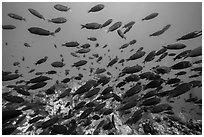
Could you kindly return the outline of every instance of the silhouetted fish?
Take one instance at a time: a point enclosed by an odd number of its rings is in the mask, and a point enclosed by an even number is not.
[[[100,4],[96,5],[89,10],[88,9],[88,13],[91,12],[97,12],[101,10],[105,7],[103,4]]]
[[[44,16],[37,11],[33,9],[29,8],[28,11],[35,16],[41,19],[45,20]]]
[[[71,9],[67,7],[67,6],[59,4],[55,4],[57,5],[54,5],[54,8],[59,11],[64,11],[65,12]]]
[[[153,19],[154,18],[158,16],[160,14],[158,13],[153,13],[149,15],[142,19],[142,21],[147,20]]]
[[[2,25],[2,29],[8,30],[12,30],[16,28],[16,26],[12,25]]]
[[[14,13],[9,13],[8,16],[12,18],[17,20],[21,20],[26,21],[26,19],[21,16]]]

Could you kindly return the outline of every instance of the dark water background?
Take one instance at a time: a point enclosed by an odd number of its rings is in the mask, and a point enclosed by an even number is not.
[[[79,2],[75,3],[59,3],[71,7],[71,11],[65,12],[56,11],[53,6],[58,3],[31,2],[29,3],[3,3],[2,5],[2,25],[11,24],[15,25],[17,28],[13,30],[2,30],[2,70],[7,71],[14,71],[18,69],[20,74],[23,74],[23,79],[28,80],[31,78],[35,77],[34,73],[27,73],[30,69],[35,68],[36,72],[41,71],[54,70],[58,71],[59,76],[55,75],[51,75],[53,79],[43,90],[54,84],[56,80],[60,81],[65,78],[64,69],[71,69],[69,77],[76,76],[79,72],[84,75],[83,81],[87,81],[90,77],[87,72],[93,61],[94,63],[92,67],[97,68],[105,67],[109,61],[108,55],[112,59],[117,56],[121,59],[126,59],[142,46],[146,54],[153,50],[159,50],[163,46],[168,44],[175,43],[177,38],[183,35],[196,30],[202,30],[202,2],[190,3],[180,3],[176,2],[170,3],[148,3],[150,2],[142,3],[135,2],[121,3],[117,2],[103,3],[105,7],[102,11],[95,13],[86,13],[90,8],[97,4],[88,2],[84,3]],[[76,51],[76,48],[69,48],[63,47],[60,45],[69,41],[77,41],[81,44],[90,43],[92,47],[90,53],[86,54],[85,60],[93,53],[97,53],[103,56],[103,58],[100,65],[91,59],[83,68],[87,68],[87,70],[80,70],[70,67],[73,63],[80,60],[71,56],[70,53]],[[104,30],[107,30],[109,26],[100,30],[93,30],[81,29],[80,24],[84,24],[92,22],[104,23],[107,19],[113,19],[113,23],[120,21],[124,24],[134,20],[136,22],[132,29],[126,34],[127,39],[125,40],[119,37],[116,31],[108,33]],[[193,117],[196,119],[201,119],[201,116],[195,114],[203,111],[193,104],[185,103],[183,99],[188,97],[188,93],[181,96],[182,97],[174,102],[174,107],[177,112],[181,112],[181,108],[185,107],[187,117]],[[62,29],[55,37],[51,36],[47,37],[39,36],[31,34],[27,29],[35,26],[54,31],[57,27],[61,27]],[[68,21],[64,24],[58,24],[49,23],[34,16],[28,11],[28,8],[33,8],[42,14],[45,18],[49,19],[57,17],[65,17]],[[179,53],[187,49],[193,49],[202,45],[202,36],[194,39],[180,42],[188,46],[185,49],[176,51],[171,51],[168,53]],[[152,66],[161,65],[170,66],[180,61],[173,62],[172,57],[166,57],[159,63],[155,64],[156,59],[150,62],[146,63],[143,72],[148,71]],[[149,37],[150,34],[159,30],[167,24],[171,24],[171,28],[163,34],[157,37]],[[55,61],[61,61],[60,54],[64,57],[66,66],[62,68],[53,68],[50,64]],[[123,68],[120,64],[117,64],[112,67],[107,69],[116,77]],[[134,39],[136,39],[137,43],[127,48],[122,53],[117,49],[122,45]],[[26,22],[15,20],[7,16],[8,13],[15,13],[26,18]],[[154,12],[158,12],[159,14],[156,18],[148,21],[141,21],[141,19]],[[195,88],[190,91],[195,96],[202,98],[202,88]],[[125,66],[132,66],[135,64],[141,64],[144,59],[144,56],[143,58],[125,63]],[[182,81],[188,82],[192,81],[187,77],[195,73],[188,71],[191,69],[186,69],[188,74],[180,77]],[[48,60],[43,64],[35,66],[35,62],[44,56],[48,56]],[[95,36],[98,40],[95,42],[88,41],[87,37]],[[22,62],[21,63],[20,67],[14,67],[12,63],[16,61]],[[175,71],[163,77],[166,78],[173,78]],[[200,59],[201,57],[196,58],[191,58],[185,59],[193,62]],[[14,80],[10,82],[3,82],[3,85],[13,84],[18,80]],[[31,48],[24,47],[25,42],[30,44]],[[189,114],[188,111],[192,108],[197,108]],[[95,43],[99,43],[99,47],[95,49]],[[132,48],[136,49],[132,53],[129,52]],[[106,43],[108,47],[104,49],[102,48]],[[25,58],[25,62],[21,61],[23,55]],[[164,89],[171,89],[167,85]],[[115,70],[116,65],[120,70]],[[195,79],[201,80],[202,76]],[[54,48],[54,44],[56,44],[58,48]],[[106,51],[110,48],[110,52]],[[7,47],[5,44],[7,42]]]

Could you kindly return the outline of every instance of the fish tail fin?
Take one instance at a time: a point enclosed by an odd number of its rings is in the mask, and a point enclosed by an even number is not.
[[[177,40],[176,38],[176,41],[180,41],[181,39],[182,38],[178,38]]]
[[[81,29],[85,28],[85,25],[81,24]]]
[[[124,36],[125,41],[126,39],[126,37]]]
[[[162,46],[164,48],[168,48],[166,46]]]
[[[25,17],[23,20],[26,22],[26,21]]]
[[[49,19],[47,19],[48,23],[53,22]]]

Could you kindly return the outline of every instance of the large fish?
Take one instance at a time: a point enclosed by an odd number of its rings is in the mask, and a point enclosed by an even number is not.
[[[12,18],[17,20],[21,20],[26,21],[26,19],[21,16],[14,13],[9,13],[8,16]]]
[[[187,58],[191,51],[192,50],[186,50],[182,52],[177,55],[172,59],[175,61],[177,59],[185,58],[183,59]]]
[[[65,12],[71,9],[67,7],[67,6],[59,4],[55,4],[57,5],[54,5],[54,8],[59,11],[64,11]]]
[[[112,23],[113,19],[109,19],[101,25],[101,28],[105,27]]]
[[[181,84],[180,84],[176,87],[169,93],[169,97],[168,98],[176,97],[181,95],[191,90],[193,85],[190,83],[183,83]]]
[[[122,22],[120,21],[115,23],[110,27],[109,28],[107,32],[108,34],[108,32],[112,32],[119,28],[120,26],[121,28]]]
[[[88,23],[84,25],[82,23],[81,25],[81,29],[85,28],[88,29],[99,29],[101,26],[101,24],[97,23]]]
[[[96,74],[100,74],[105,72],[107,70],[104,68],[99,69],[101,68],[97,68],[95,72],[93,73]]]
[[[89,10],[88,9],[88,13],[93,12],[97,12],[101,10],[105,7],[103,4],[100,4],[96,5]]]
[[[36,27],[32,27],[28,29],[29,32],[36,35],[45,36],[49,36],[50,35],[55,36],[56,32],[51,32],[48,30],[43,29],[43,28]],[[56,31],[58,29],[57,27]]]
[[[29,8],[28,11],[35,16],[41,19],[45,20],[44,16],[37,11],[33,9]]]
[[[15,29],[17,27],[13,25],[2,25],[2,29],[9,30]]]
[[[198,37],[202,35],[202,31],[194,31],[189,33],[185,35],[184,35],[176,40],[176,41],[185,40],[192,39]]]
[[[142,21],[147,20],[153,19],[154,18],[158,16],[160,14],[158,13],[153,13],[149,15],[142,19]]]
[[[58,17],[56,18],[48,19],[48,22],[51,22],[57,24],[62,24],[67,22],[67,19],[63,17]]]

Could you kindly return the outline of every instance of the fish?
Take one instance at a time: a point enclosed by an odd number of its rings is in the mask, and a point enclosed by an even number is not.
[[[62,125],[53,125],[51,128],[51,132],[55,134],[59,134],[66,135],[68,131],[66,126]]]
[[[136,82],[140,80],[140,77],[139,76],[135,74],[130,74],[132,75],[127,76],[124,81],[125,82]]]
[[[133,26],[128,26],[130,27],[127,27],[123,33],[124,34],[125,34],[130,31],[130,30],[132,27]]]
[[[124,49],[128,47],[129,45],[129,43],[127,43],[123,44],[120,48],[119,46],[119,49]]]
[[[56,18],[48,19],[48,22],[51,22],[57,24],[62,24],[67,22],[67,19],[63,17],[58,17]]]
[[[72,109],[78,110],[84,107],[86,103],[86,101],[83,101],[79,103]]]
[[[126,124],[134,124],[138,122],[142,117],[143,115],[143,111],[144,113],[143,109],[139,109],[137,110],[136,110],[132,116],[130,116],[132,117],[128,119],[125,123]]]
[[[169,24],[165,26],[160,30],[155,32],[149,35],[150,37],[153,36],[160,36],[161,35],[170,28],[171,25]]]
[[[150,98],[143,101],[139,106],[153,106],[159,104],[161,101],[161,99],[155,96],[155,97]]]
[[[14,13],[10,13],[7,15],[11,18],[22,21],[22,20],[25,21],[27,20],[23,17]]]
[[[96,74],[100,74],[105,72],[107,70],[104,68],[99,69],[101,68],[97,68],[95,72],[93,73]]]
[[[200,60],[196,60],[198,61],[193,62],[193,64],[198,64],[202,63],[202,59]]]
[[[184,75],[188,72],[184,71],[181,71],[177,73],[174,75],[179,76]]]
[[[71,47],[75,47],[79,46],[79,43],[76,41],[70,41],[72,42],[67,42],[63,44],[62,45],[62,46]]]
[[[133,39],[135,40],[132,40],[128,43],[131,45],[135,44],[137,41],[138,40]]]
[[[70,10],[72,8],[68,8],[67,6],[59,4],[55,4],[57,5],[54,5],[54,7],[56,10],[66,12]]]
[[[195,57],[202,56],[202,46],[200,46],[192,50],[191,51],[188,55],[188,57]]]
[[[15,86],[17,87],[14,87],[14,90],[18,93],[25,96],[30,96],[30,93],[24,89],[19,86]]]
[[[138,102],[134,100],[135,101],[130,101],[125,104],[121,106],[116,110],[118,110],[122,111],[127,110],[134,107],[138,104]]]
[[[153,60],[154,60],[156,52],[154,49],[153,51],[152,51],[146,56],[144,61],[143,62],[145,65],[145,62],[149,62]]]
[[[123,98],[130,97],[138,93],[142,90],[142,87],[141,82],[138,82],[137,84],[128,90],[123,94]]]
[[[119,88],[123,86],[127,83],[126,81],[122,81],[120,82],[116,85],[116,89],[118,87]]]
[[[69,96],[70,93],[72,89],[70,88],[66,89],[57,97],[57,101],[58,100],[67,96]]]
[[[49,35],[55,36],[56,32],[51,32],[48,30],[42,29],[44,28],[34,27],[30,27],[28,30],[29,32],[36,35],[45,36],[51,36]],[[56,31],[58,29],[57,27]]]
[[[153,71],[158,74],[169,74],[171,71],[171,67],[165,66],[158,66],[154,68]]]
[[[109,62],[107,66],[108,67],[112,67],[116,62],[117,64],[118,59],[117,55],[116,57]]]
[[[165,47],[162,48],[156,52],[156,56],[158,56],[166,52],[167,50],[167,48],[163,48]]]
[[[158,86],[162,86],[160,85],[165,81],[161,79],[158,80],[153,80],[146,84],[144,88],[144,90],[148,89],[151,88],[149,89],[160,87]]]
[[[201,76],[200,74],[193,74],[195,75],[190,75],[189,78],[195,78]]]
[[[163,58],[165,58],[168,54],[168,52],[163,53],[162,55],[160,55],[159,59],[154,62],[161,62]]]
[[[80,47],[84,48],[88,48],[92,46],[88,43],[86,43],[80,46]]]
[[[93,41],[97,41],[97,38],[95,37],[88,37],[87,40]]]
[[[182,83],[180,84],[176,87],[169,93],[168,98],[176,97],[181,95],[191,90],[192,88],[192,84],[190,83]]]
[[[173,58],[174,61],[178,59],[185,58],[183,59],[187,58],[191,51],[192,50],[186,50],[182,52],[177,55]]]
[[[94,108],[94,110],[92,111],[96,112],[102,109],[106,106],[106,102],[103,102],[99,104]]]
[[[111,77],[102,76],[102,78],[101,76],[97,83],[102,85],[103,86],[110,82],[111,78]]]
[[[90,115],[91,113],[92,111],[93,113],[93,108],[88,108],[85,110],[84,111],[79,117],[79,119],[84,119]]]
[[[50,70],[50,71],[45,72],[45,74],[56,74],[58,72],[54,70]]]
[[[102,47],[102,48],[106,48],[108,45],[107,44]]]
[[[146,53],[145,51],[137,51],[136,53],[132,55],[127,59],[126,60],[126,61],[135,60],[143,57]]]
[[[79,56],[75,53],[74,52],[70,52],[70,54],[74,57],[79,58],[81,56]]]
[[[16,28],[16,26],[12,25],[2,25],[2,29],[9,30],[17,29]]]
[[[177,54],[175,53],[169,53],[168,56],[175,56]]]
[[[182,61],[178,63],[177,63],[170,67],[172,68],[170,69],[177,70],[188,68],[192,66],[192,65],[193,64],[188,61]]]
[[[28,90],[33,90],[41,88],[47,85],[47,83],[45,82],[38,82],[40,83],[36,83],[30,86],[29,86]]]
[[[13,103],[23,103],[25,101],[22,97],[18,96],[8,95],[2,98],[5,100]]]
[[[13,66],[19,66],[20,64],[20,62],[15,62],[14,61]]]
[[[101,26],[101,28],[103,28],[111,24],[113,20],[114,19],[108,19],[108,20],[104,22]]]
[[[28,43],[24,43],[24,46],[27,47],[31,47]]]
[[[55,31],[55,33],[57,33],[61,31],[61,28],[59,26]],[[56,44],[55,47],[56,49]]]
[[[98,4],[96,5],[89,10],[88,9],[88,13],[93,12],[97,12],[102,10],[102,8],[103,10],[105,6],[102,4]]]
[[[100,119],[100,115],[99,117],[97,114],[92,117],[94,121],[95,120],[99,120]]]
[[[42,116],[38,116],[36,117],[31,119],[27,122],[30,124],[34,123],[42,119],[44,119],[44,117]]]
[[[130,21],[130,22],[126,24],[121,28],[127,28],[132,27],[135,23],[135,21]]]
[[[174,84],[181,82],[182,81],[178,78],[173,78],[169,79],[168,77],[168,79],[165,83],[165,85],[169,85]]]
[[[146,20],[150,20],[158,16],[160,14],[158,13],[154,12],[156,13],[152,13],[143,18],[142,21]]]
[[[48,120],[42,123],[41,128],[44,129],[51,126],[56,123],[59,119],[56,115],[55,117],[51,118]]]
[[[52,63],[51,62],[51,66],[57,68],[61,68],[65,66],[66,65],[62,62],[60,61],[56,61]]]
[[[37,11],[31,8],[29,8],[28,11],[35,16],[41,19],[45,20],[44,16]]]
[[[81,25],[81,29],[85,28],[88,29],[94,29],[92,30],[99,29],[101,26],[101,24],[97,23],[88,23],[84,25],[82,23]]]
[[[189,33],[185,35],[184,35],[177,39],[175,40],[178,41],[183,40],[187,40],[192,39],[198,37],[202,35],[202,31],[194,31]]]
[[[125,37],[123,32],[119,29],[118,28],[117,32],[120,37],[125,39],[126,41],[126,37]]]
[[[45,57],[38,60],[35,64],[36,65],[41,64],[47,61],[48,57],[46,55]]]
[[[119,21],[115,23],[110,27],[109,28],[107,32],[108,34],[108,32],[112,32],[119,28],[120,26],[121,28],[122,23],[123,22]]]
[[[99,93],[100,89],[101,88],[93,88],[93,89],[85,93],[84,98],[89,98]]]
[[[87,62],[86,60],[81,60],[77,62],[76,62],[71,66],[74,67],[79,67],[84,65],[88,63]]]
[[[202,67],[195,67],[197,68],[192,68],[191,71],[202,71]]]
[[[143,68],[143,67],[137,64],[137,65],[129,67],[125,67],[122,71],[122,73],[127,74],[137,73],[138,72],[142,70]]]
[[[85,94],[83,93],[87,92],[93,87],[94,83],[95,82],[97,81],[91,80],[88,81],[83,85],[76,90],[74,94],[73,92],[73,96],[77,95],[78,94]]]
[[[173,43],[175,44],[170,44],[166,46],[161,46],[168,49],[169,50],[177,50],[182,49],[186,47],[186,45],[181,43]]]
[[[83,48],[78,50],[74,53],[77,53],[82,54],[90,52],[92,50],[89,48]]]
[[[111,86],[109,86],[105,88],[101,93],[101,95],[105,95],[113,91],[115,89]]]
[[[20,77],[22,77],[22,74],[10,74],[6,75],[2,75],[2,81],[9,81],[17,79]]]
[[[44,82],[45,81],[53,79],[52,78],[45,76],[39,76],[34,78],[33,78],[28,81],[26,81],[27,84],[34,83]]]

